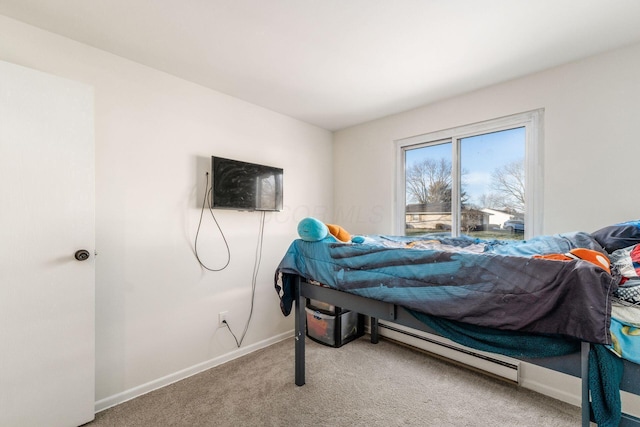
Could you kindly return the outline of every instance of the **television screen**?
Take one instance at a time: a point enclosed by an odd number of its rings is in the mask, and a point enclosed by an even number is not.
[[[278,211],[282,210],[283,200],[283,169],[212,156],[212,195],[211,204],[212,208],[241,210]]]

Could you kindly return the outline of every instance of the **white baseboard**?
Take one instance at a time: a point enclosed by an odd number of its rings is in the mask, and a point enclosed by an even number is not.
[[[269,346],[293,336],[295,332],[292,330],[256,343],[230,352],[179,371],[135,387],[100,400],[95,402],[95,413],[99,412],[155,390],[166,386],[240,357],[255,351]]]
[[[388,325],[384,322],[379,322],[379,335],[401,342],[444,358],[474,368],[517,384],[520,384],[519,369],[521,361],[501,355],[482,351],[463,346],[443,337],[395,324]]]

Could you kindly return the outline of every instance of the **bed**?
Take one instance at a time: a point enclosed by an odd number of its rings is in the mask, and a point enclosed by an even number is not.
[[[276,270],[275,285],[283,314],[295,313],[295,332],[296,342],[295,373],[297,386],[305,384],[305,302],[308,297],[368,315],[371,319],[371,336],[374,343],[377,339],[377,320],[381,319],[443,336],[466,346],[507,355],[582,378],[582,402],[583,425],[588,426],[591,418],[601,425],[640,426],[640,419],[621,412],[619,391],[623,390],[640,395],[640,321],[633,317],[640,311],[640,221],[631,221],[604,228],[593,233],[577,232],[537,237],[524,241],[482,240],[464,236],[455,238],[444,235],[404,236],[361,236],[348,242],[325,239],[318,241],[294,240]]]

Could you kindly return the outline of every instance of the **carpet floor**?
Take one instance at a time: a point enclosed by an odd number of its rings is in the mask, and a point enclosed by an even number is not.
[[[294,384],[294,342],[291,338],[98,413],[88,427],[207,426],[477,426],[559,427],[580,425],[580,408],[429,356],[419,351],[385,340],[376,345],[370,343],[366,336],[336,349],[307,340],[306,384],[300,388]]]

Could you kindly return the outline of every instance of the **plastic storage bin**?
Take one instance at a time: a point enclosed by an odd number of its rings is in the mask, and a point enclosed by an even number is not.
[[[322,344],[334,347],[339,347],[363,335],[364,335],[364,316],[355,312],[340,309],[338,314],[329,314],[306,306],[307,336],[311,339]]]

